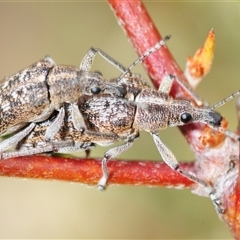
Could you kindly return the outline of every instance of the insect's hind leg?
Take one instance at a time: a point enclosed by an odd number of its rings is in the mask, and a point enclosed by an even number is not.
[[[179,172],[182,175],[195,182],[204,186],[205,190],[208,194],[217,210],[220,213],[224,213],[225,211],[222,207],[219,198],[215,196],[216,192],[215,191],[208,183],[201,179],[189,173],[187,173],[180,168],[179,164],[176,159],[172,152],[168,149],[160,139],[157,133],[152,133],[153,138],[159,152],[163,159],[165,163],[175,171]]]
[[[95,145],[95,144],[91,142],[85,142],[75,143],[72,141],[54,141],[50,142],[46,142],[46,144],[42,146],[33,146],[31,147],[23,145],[16,151],[2,153],[2,158],[5,159],[13,157],[27,156],[37,154],[52,152],[55,153],[64,153],[66,154],[81,150],[83,151],[85,150],[89,150],[96,146]]]

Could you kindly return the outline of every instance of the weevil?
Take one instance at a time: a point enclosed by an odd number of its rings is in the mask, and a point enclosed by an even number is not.
[[[18,152],[2,153],[2,158],[7,158],[13,156],[20,156],[49,151],[66,152],[70,152],[79,149],[86,149],[94,146],[95,143],[102,145],[107,145],[122,140],[127,142],[110,150],[105,153],[102,163],[103,176],[100,180],[98,186],[100,190],[105,189],[109,174],[107,168],[107,161],[111,158],[120,154],[132,146],[133,142],[139,135],[139,131],[144,130],[151,133],[159,152],[162,156],[163,160],[174,170],[188,178],[204,186],[209,194],[219,212],[223,212],[218,199],[214,194],[214,189],[203,180],[191,174],[182,171],[176,159],[169,149],[162,143],[158,135],[158,131],[171,126],[179,126],[194,122],[202,122],[214,129],[222,132],[236,140],[240,138],[235,134],[221,129],[221,125],[222,119],[221,115],[214,111],[215,108],[225,103],[239,93],[238,91],[211,108],[201,107],[195,107],[189,100],[174,100],[168,95],[173,82],[173,77],[169,75],[163,81],[158,91],[152,89],[143,81],[139,81],[138,77],[131,74],[130,69],[134,64],[127,69],[119,65],[119,69],[122,69],[123,74],[114,82],[121,86],[125,84],[127,86],[131,85],[128,95],[128,100],[107,95],[97,96],[83,96],[79,98],[78,106],[81,118],[80,120],[82,128],[79,134],[71,134],[79,131],[75,128],[71,117],[66,119],[67,127],[63,127],[63,130],[58,133],[63,132],[63,135],[55,135],[52,143],[45,141],[44,134],[59,116],[55,115],[52,119],[37,125],[30,135],[28,135],[18,147]],[[178,78],[174,78],[197,100],[198,104],[203,105],[203,102],[182,82]],[[130,79],[135,77],[137,81],[132,84]],[[71,103],[71,108],[68,112],[76,111]],[[43,136],[40,141],[34,136]],[[69,140],[62,136],[70,136]],[[70,128],[68,123],[72,124]],[[12,142],[10,137],[9,142]]]
[[[120,82],[106,81],[99,73],[90,72],[94,59],[97,53],[114,66],[126,75],[130,70],[124,67],[114,59],[99,49],[91,48],[84,57],[79,68],[71,66],[58,65],[49,57],[10,77],[7,77],[4,82],[0,87],[0,136],[11,133],[15,133],[20,130],[21,132],[13,137],[8,141],[4,141],[0,143],[0,152],[3,152],[11,146],[16,144],[29,133],[34,127],[36,122],[40,122],[45,120],[57,109],[59,113],[55,120],[46,131],[45,136],[46,141],[50,141],[59,130],[65,114],[64,109],[62,106],[64,102],[73,104],[73,123],[76,129],[81,131],[82,127],[80,119],[82,118],[76,104],[78,99],[82,95],[110,94],[116,97],[125,98],[130,101],[126,96],[132,87],[132,83],[129,82],[123,86]],[[154,46],[147,54],[155,51],[165,44],[166,41],[170,39],[170,35],[166,37]],[[139,77],[132,76],[131,80],[137,79],[138,88],[141,88],[148,84],[139,81]],[[143,55],[142,59],[138,59],[135,63],[142,61],[147,56]],[[136,95],[137,88],[134,89]],[[134,101],[132,104],[136,104]]]
[[[206,124],[213,129],[222,132],[233,139],[239,142],[239,136],[234,133],[221,128],[223,117],[214,110],[218,107],[224,104],[235,96],[240,94],[239,91],[230,95],[230,96],[211,107],[196,107],[191,101],[184,99],[173,99],[169,95],[174,79],[172,75],[167,75],[163,80],[158,90],[147,88],[143,89],[134,99],[141,107],[141,102],[148,106],[144,108],[137,106],[131,106],[136,109],[133,111],[128,111],[127,117],[119,121],[118,116],[125,112],[126,108],[121,99],[109,97],[91,97],[90,99],[79,104],[79,108],[89,128],[102,133],[113,133],[127,142],[124,144],[113,148],[106,152],[102,161],[102,167],[103,175],[98,184],[98,189],[105,190],[109,174],[107,164],[108,160],[117,156],[132,146],[135,139],[139,137],[141,131],[149,132],[152,136],[156,146],[165,163],[175,171],[199,184],[203,185],[206,191],[209,195],[219,213],[223,213],[224,211],[219,200],[215,195],[215,190],[208,183],[194,175],[186,172],[182,170],[177,160],[171,151],[164,145],[159,136],[158,132],[168,127],[181,126],[191,123],[200,122]],[[119,141],[117,137],[113,142]]]
[[[175,77],[169,75],[164,78],[164,79],[158,91],[150,88],[145,88],[134,97],[135,102],[147,104],[147,108],[141,108],[138,104],[134,105],[123,99],[107,95],[97,96],[84,96],[78,99],[78,107],[84,122],[84,132],[77,131],[72,122],[71,105],[67,107],[64,123],[56,135],[51,143],[45,141],[44,136],[46,130],[55,120],[56,114],[51,120],[38,124],[35,128],[18,146],[18,151],[2,153],[2,158],[12,157],[52,151],[68,153],[74,151],[93,147],[95,143],[104,146],[120,141],[125,141],[125,143],[109,150],[105,153],[102,162],[102,167],[103,175],[98,184],[99,190],[105,190],[109,174],[107,167],[108,160],[121,154],[133,145],[134,140],[138,137],[141,130],[147,131],[151,134],[159,152],[164,162],[174,170],[197,183],[203,185],[210,196],[217,209],[221,213],[225,212],[222,208],[219,200],[215,195],[215,191],[209,184],[195,176],[182,170],[174,155],[164,144],[161,140],[158,133],[159,131],[168,127],[179,126],[191,123],[198,122],[204,123],[216,130],[223,132],[236,140],[240,138],[235,134],[221,129],[222,116],[210,108],[194,106],[191,101],[183,99],[174,99],[168,95]],[[214,106],[221,105],[232,98],[234,94],[232,95]]]
[[[91,66],[89,61],[84,60],[89,58],[89,54],[93,54],[88,52],[81,64],[80,69],[75,67],[70,66],[56,65],[50,57],[48,57],[24,70],[12,76],[7,78],[0,88],[0,135],[3,135],[16,132],[24,127],[29,123],[34,123],[44,121],[50,116],[55,109],[59,111],[56,121],[50,126],[46,133],[46,140],[50,140],[58,130],[61,125],[62,120],[64,116],[64,108],[61,107],[64,102],[69,102],[75,105],[79,97],[83,94],[89,95],[103,93],[110,93],[118,97],[124,97],[126,90],[122,87],[110,82],[105,81],[99,73],[89,72]],[[16,135],[13,140],[17,143],[24,135],[30,132],[34,126],[34,124],[30,124],[20,135]],[[76,111],[73,111],[73,120],[76,127],[78,127],[79,112],[75,106]],[[0,148],[2,152],[4,149],[0,142]]]
[[[45,133],[49,126],[54,122],[58,114],[55,110],[49,119],[40,123],[36,123],[33,130],[18,143],[15,150],[1,153],[1,158],[6,159],[12,157],[24,156],[29,155],[40,153],[52,152],[63,153],[69,153],[81,150],[87,150],[93,148],[97,144],[103,146],[107,146],[118,139],[119,140],[124,140],[126,136],[117,135],[116,133],[108,131],[104,132],[100,132],[94,127],[89,127],[87,121],[84,127],[84,131],[78,131],[75,127],[73,123],[72,116],[72,111],[74,111],[73,105],[69,103],[64,103],[63,106],[65,112],[64,121],[62,122],[58,132],[56,134],[51,142],[45,140]],[[114,116],[121,122],[125,121],[130,112],[132,114],[135,109],[132,104],[122,99],[121,103],[124,111],[118,112],[114,112]],[[102,104],[104,98],[110,97],[109,95],[106,95],[99,99]],[[98,110],[104,115],[105,108],[102,108]],[[117,98],[110,99],[115,102]],[[12,137],[6,140],[11,140]],[[17,133],[20,134],[21,132]]]

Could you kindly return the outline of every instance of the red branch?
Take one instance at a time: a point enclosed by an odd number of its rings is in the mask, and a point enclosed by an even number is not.
[[[48,179],[53,179],[85,183],[91,185],[96,185],[102,175],[101,166],[101,161],[94,159],[77,159],[57,157],[39,156],[32,156],[28,157],[21,157],[0,161],[0,175],[29,178]],[[110,176],[109,183],[116,184],[144,185],[155,186],[183,186],[188,187],[193,183],[173,170],[169,171],[169,167],[163,162],[154,162],[146,161],[142,162],[138,161],[110,161],[108,165],[110,172]],[[182,164],[183,169],[189,171],[189,164]]]
[[[126,33],[129,39],[132,43],[139,56],[149,49],[162,39],[162,38],[150,17],[144,5],[140,0],[129,1],[107,0],[113,9],[119,22]],[[149,75],[152,82],[156,88],[158,88],[162,80],[167,74],[171,74],[177,76],[181,79],[186,82],[186,80],[182,71],[174,59],[172,55],[166,46],[164,46],[157,51],[146,58],[143,63]],[[193,141],[192,131],[199,130],[201,133],[206,126],[200,123],[193,124],[187,125],[180,128],[183,133],[189,142],[194,142],[194,144],[197,148],[202,147],[202,144],[196,137]],[[185,98],[194,101],[184,89],[175,82],[174,82],[171,90],[170,95],[176,98]]]

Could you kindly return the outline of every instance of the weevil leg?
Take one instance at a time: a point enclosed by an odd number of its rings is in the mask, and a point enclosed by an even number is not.
[[[81,113],[77,104],[73,103],[72,105],[71,103],[72,114],[71,112],[73,124],[75,128],[76,129],[81,132],[82,132],[86,129],[86,125],[83,117]]]
[[[65,112],[65,110],[63,106],[61,109],[60,107],[59,113],[55,119],[47,129],[45,133],[44,139],[48,142],[52,140],[57,133],[61,127],[64,120]]]
[[[30,148],[26,147],[20,148],[20,150],[16,151],[2,153],[2,159],[8,159],[6,158],[16,157],[25,156],[43,153],[49,152],[64,153],[66,154],[82,150],[82,151],[87,150],[89,150],[95,147],[95,144],[91,142],[75,143],[74,143],[71,141],[62,141],[58,142],[53,142],[50,144],[40,147],[34,147]]]
[[[106,189],[107,182],[109,177],[109,171],[108,173],[107,163],[110,159],[119,155],[125,151],[133,145],[134,139],[134,138],[124,144],[113,148],[109,150],[104,154],[104,158],[102,160],[102,171],[103,175],[99,181],[98,184],[98,189],[101,190],[101,191]]]
[[[188,85],[179,78],[176,76],[170,75],[166,75],[163,80],[158,90],[165,93],[169,94],[170,91],[174,80],[190,95],[196,102],[198,106],[208,106],[208,103],[204,102]]]
[[[31,123],[30,125],[22,130],[18,133],[1,142],[0,145],[0,156],[2,153],[2,152],[15,145],[19,142],[25,137],[33,130],[36,125],[35,123]],[[0,158],[1,160],[1,157]]]
[[[85,158],[89,158],[91,151],[91,149],[85,149]]]
[[[53,151],[53,146],[51,145],[48,146],[40,147],[33,148],[35,147],[28,149],[22,149],[22,150],[20,149],[19,151],[5,152],[1,154],[1,158],[4,159],[12,158],[14,157],[27,156],[36,154],[49,152]]]
[[[169,94],[170,90],[171,90],[174,79],[174,77],[170,75],[166,75],[166,77],[165,75],[158,89],[159,92],[163,92],[164,93]]]
[[[209,106],[209,104],[201,99],[188,85],[179,78],[177,76],[173,76],[180,86],[181,85],[188,93],[196,102],[198,106],[207,106],[205,107]]]
[[[49,56],[47,54],[44,59],[44,61],[48,61],[48,62],[52,63],[53,66],[57,66],[56,65],[55,61]]]
[[[12,157],[16,157],[25,156],[43,153],[52,152],[60,152],[58,151],[62,149],[66,148],[65,149],[69,148],[69,149],[73,148],[74,142],[72,141],[64,141],[54,142],[55,141],[48,143],[48,142],[43,146],[33,146],[31,147],[23,145],[16,151],[6,152],[2,153],[2,158],[5,159]],[[80,143],[83,147],[88,145],[86,144],[88,143]],[[78,146],[78,151],[80,148],[80,146]],[[63,153],[67,153],[69,152],[65,152]],[[89,143],[88,144],[89,145],[90,145]]]
[[[113,141],[122,141],[126,140],[126,136],[122,137],[114,133],[104,133],[96,131],[86,130],[88,129],[82,129],[82,134],[88,135],[92,137],[97,137],[98,140],[96,142],[101,146],[105,146],[113,143]]]
[[[95,144],[91,142],[84,142],[82,143],[75,143],[74,146],[64,147],[59,148],[56,152],[59,153],[65,153],[65,154],[74,152],[79,151],[85,151],[83,150],[87,151],[95,147]]]
[[[182,175],[186,177],[195,182],[204,186],[207,193],[208,193],[216,208],[219,213],[224,213],[224,209],[221,207],[221,203],[219,199],[214,195],[216,194],[214,189],[206,182],[204,180],[200,179],[195,176],[191,174],[187,173],[180,168],[179,164],[176,159],[172,152],[168,149],[160,139],[158,134],[156,133],[152,133],[152,136],[159,152],[162,157],[165,163],[175,171],[179,172]]]
[[[126,68],[121,64],[117,61],[101,50],[99,49],[94,48],[90,48],[82,60],[80,66],[80,70],[86,71],[90,71],[91,68],[93,64],[94,59],[97,53],[103,58],[118,69],[122,72],[125,72],[126,70]]]

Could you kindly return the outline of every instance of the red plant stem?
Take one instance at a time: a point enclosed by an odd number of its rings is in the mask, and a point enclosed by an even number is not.
[[[142,2],[138,0],[125,1],[111,0],[107,0],[113,9],[119,22],[124,29],[129,39],[132,43],[135,49],[139,56],[159,42],[162,38],[150,17],[145,7]],[[158,88],[162,80],[165,75],[170,74],[178,76],[184,80],[184,76],[181,69],[179,67],[167,47],[164,46],[154,53],[148,56],[143,62],[146,69],[149,74],[152,81],[155,87]],[[184,97],[188,96],[178,84],[174,83],[171,94],[174,98],[175,97],[179,96]]]
[[[143,3],[139,0],[124,1],[114,0],[107,0],[115,13],[119,23],[120,23],[134,47],[139,56],[159,42],[162,38],[150,17]],[[162,80],[167,74],[171,74],[177,76],[184,81],[186,81],[182,71],[174,59],[172,55],[166,46],[164,46],[157,51],[146,58],[143,63],[149,75],[151,80],[156,88],[158,88]],[[203,147],[197,138],[193,139],[192,132],[197,130],[202,131],[205,125],[200,123],[194,123],[196,124],[186,125],[179,128],[189,142],[194,142],[193,146],[197,148]],[[170,95],[176,98],[183,98],[187,99],[194,100],[175,80],[171,89]]]
[[[85,183],[91,185],[96,185],[102,175],[101,166],[101,162],[95,159],[75,159],[58,157],[40,156],[31,156],[27,157],[22,157],[5,160],[0,161],[0,175],[4,176],[45,179],[53,179]],[[113,184],[147,185],[152,186],[161,186],[188,187],[192,185],[192,182],[179,174],[175,171],[172,171],[164,162],[154,162],[146,161],[142,162],[138,161],[109,161],[108,167],[110,172],[110,178],[108,183]],[[191,164],[181,164],[182,168],[188,172]]]

